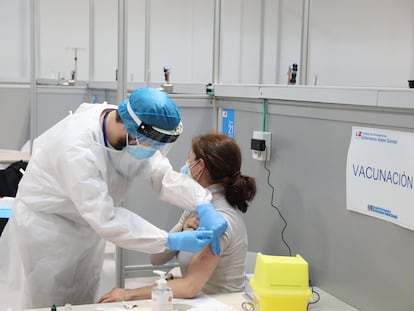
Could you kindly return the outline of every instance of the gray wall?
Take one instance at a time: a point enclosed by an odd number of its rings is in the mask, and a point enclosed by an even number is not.
[[[30,139],[30,90],[29,86],[19,85],[0,85],[0,149],[7,149],[20,150],[26,142],[26,141]]]
[[[292,255],[300,254],[308,261],[312,283],[360,310],[412,310],[414,299],[410,293],[414,285],[414,273],[410,266],[414,260],[414,233],[393,224],[346,210],[345,179],[346,159],[352,126],[365,126],[413,132],[414,114],[408,109],[375,108],[358,106],[272,100],[268,102],[267,130],[272,132],[271,160],[267,165],[271,172],[269,180],[275,188],[273,204],[279,207],[288,224],[284,236],[292,251]],[[283,223],[271,202],[271,189],[267,183],[268,174],[263,163],[251,158],[250,141],[253,130],[262,130],[262,103],[257,100],[235,99],[218,99],[218,107],[235,109],[235,138],[242,150],[243,158],[242,172],[255,177],[258,185],[258,192],[245,217],[249,235],[249,251],[273,255],[288,255],[288,251],[281,238]],[[142,216],[166,230],[175,223],[180,211],[156,200],[149,193],[147,186],[137,183],[134,194],[127,203],[130,207],[140,202],[136,209]],[[180,141],[185,147],[175,146],[169,155],[173,164],[177,169],[183,164],[189,145],[190,136],[210,127],[200,115],[203,109],[189,110],[181,108],[186,126],[185,135]],[[148,255],[132,252],[125,252],[124,265],[149,265]],[[206,116],[211,113],[207,111],[202,114]]]
[[[270,181],[275,188],[274,204],[280,208],[288,223],[285,237],[291,248],[293,255],[299,253],[309,262],[311,279],[314,284],[361,310],[412,310],[414,298],[411,292],[414,287],[414,272],[411,267],[414,260],[414,233],[393,224],[346,210],[345,181],[346,157],[353,125],[414,132],[414,114],[412,109],[386,108],[271,100],[268,104],[267,130],[272,132],[271,162],[267,164],[271,171]],[[252,160],[250,146],[252,131],[262,129],[262,104],[259,100],[223,99],[217,100],[218,106],[235,110],[235,138],[243,151],[243,173],[256,177],[258,192],[245,217],[249,234],[249,251],[260,251],[265,254],[276,255],[287,255],[287,249],[281,239],[282,222],[276,210],[271,205],[271,190],[267,183],[267,174],[262,162]],[[1,107],[0,138],[0,148],[19,148],[29,136],[30,122],[29,91],[27,87],[13,87],[0,88]],[[192,136],[213,128],[214,110],[209,100],[204,97],[194,98],[183,95],[173,95],[183,115],[185,130],[168,156],[177,170],[186,160]],[[37,129],[39,133],[50,126],[91,95],[89,91],[79,90],[69,96],[46,88],[38,91]],[[158,201],[144,183],[137,181],[127,202],[127,206],[134,209],[148,220],[168,230],[175,222],[181,211]],[[149,264],[147,256],[140,253],[125,253],[126,265]]]
[[[75,111],[78,106],[84,102],[92,102],[93,96],[96,95],[98,102],[108,101],[109,103],[116,104],[116,92],[107,90],[94,90],[82,88],[70,87],[54,87],[37,87],[36,98],[36,108],[33,112],[34,128],[34,137],[38,136],[57,122],[65,117],[70,111]],[[2,84],[0,88],[0,149],[9,149],[20,150],[22,147],[30,138],[31,125],[30,86],[22,84]]]
[[[357,106],[279,101],[269,101],[268,130],[272,132],[271,162],[266,166],[271,170],[270,181],[275,188],[274,204],[279,207],[288,224],[285,237],[292,250],[292,255],[300,254],[309,262],[311,282],[360,310],[413,310],[414,298],[411,292],[414,287],[414,271],[411,266],[414,261],[414,233],[393,224],[346,210],[346,160],[352,125],[390,129],[413,132],[414,115],[412,110],[377,108],[364,108]],[[276,210],[271,205],[271,190],[267,183],[267,175],[262,162],[252,160],[250,146],[252,131],[262,129],[261,102],[223,99],[217,105],[235,110],[235,137],[242,149],[244,159],[243,172],[257,178],[258,194],[246,215],[249,237],[249,251],[260,251],[265,254],[276,255],[287,255],[288,251],[281,239],[282,222]]]
[[[117,105],[116,96],[116,91],[86,89],[83,87],[69,87],[45,86],[45,87],[36,87],[36,109],[34,113],[35,130],[34,137],[38,136],[59,121],[68,115],[69,111],[74,112],[79,106],[81,104],[86,102],[91,103],[93,102],[93,96],[97,96],[97,102],[100,103],[106,101],[111,104]]]

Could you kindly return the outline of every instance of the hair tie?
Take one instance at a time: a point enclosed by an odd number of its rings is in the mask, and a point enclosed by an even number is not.
[[[233,178],[237,178],[240,174],[241,176],[241,172],[240,171],[236,171],[233,175]]]

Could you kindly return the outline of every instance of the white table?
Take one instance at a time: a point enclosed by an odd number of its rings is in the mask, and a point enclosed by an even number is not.
[[[316,304],[310,305],[309,311],[358,311],[358,310],[346,304],[340,300],[320,289],[315,287],[314,289],[320,294],[320,301]],[[240,305],[245,301],[249,301],[249,298],[243,292],[223,294],[208,296],[228,306],[227,308],[223,307],[223,311],[244,311]],[[76,311],[106,311],[115,310],[113,311],[128,310],[123,307],[123,302],[118,302],[114,303],[82,305],[71,306],[71,310]],[[137,301],[129,301],[128,304],[136,304],[139,306],[131,310],[136,311],[151,311],[151,300],[139,300]],[[65,311],[65,306],[58,306],[56,311]],[[50,311],[50,308],[43,308],[41,309],[31,309],[38,311]],[[182,307],[181,301],[180,299],[179,304],[175,304],[180,311],[185,309],[178,307]],[[186,304],[190,306],[193,300],[186,300]]]
[[[10,150],[0,149],[0,163],[5,164],[10,164],[21,160],[24,161],[29,161],[30,155],[28,152],[23,152],[15,150]]]

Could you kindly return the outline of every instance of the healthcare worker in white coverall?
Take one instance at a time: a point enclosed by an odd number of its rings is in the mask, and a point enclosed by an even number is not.
[[[166,154],[183,129],[178,108],[166,93],[150,88],[142,88],[133,92],[129,98],[117,106],[106,104],[82,104],[75,112],[62,120],[36,139],[27,169],[19,185],[11,217],[1,237],[0,244],[0,277],[9,276],[9,282],[20,278],[19,269],[23,267],[24,308],[59,306],[69,303],[78,304],[94,303],[95,299],[103,263],[105,239],[123,248],[149,253],[158,253],[167,249],[197,252],[211,241],[212,252],[220,253],[219,238],[226,229],[227,223],[210,202],[211,194],[186,175],[173,171]],[[137,175],[150,181],[153,189],[161,199],[187,210],[197,210],[202,230],[177,233],[169,233],[156,227],[131,211],[119,206],[120,201],[125,200],[129,182]]]

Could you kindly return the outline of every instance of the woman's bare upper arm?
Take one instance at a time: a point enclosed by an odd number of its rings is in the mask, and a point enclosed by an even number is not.
[[[208,245],[199,253],[195,254],[188,268],[185,278],[189,278],[194,284],[198,284],[201,290],[209,279],[213,273],[220,259],[220,255],[214,255],[211,251],[210,245]]]

